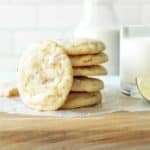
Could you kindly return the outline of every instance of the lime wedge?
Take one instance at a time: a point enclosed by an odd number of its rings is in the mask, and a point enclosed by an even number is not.
[[[138,77],[136,80],[137,86],[139,91],[142,97],[143,96],[146,100],[150,101],[150,78],[146,78]]]

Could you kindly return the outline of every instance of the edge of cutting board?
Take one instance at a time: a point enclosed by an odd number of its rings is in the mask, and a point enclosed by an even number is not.
[[[150,112],[116,112],[118,113],[113,113],[101,116],[92,117],[78,118],[59,118],[32,116],[15,115],[13,114],[0,113],[0,131],[34,131],[38,130],[47,131],[58,131],[79,130],[95,129],[104,130],[114,129],[113,130],[120,128],[119,129],[127,128],[131,130],[149,130],[150,132]]]

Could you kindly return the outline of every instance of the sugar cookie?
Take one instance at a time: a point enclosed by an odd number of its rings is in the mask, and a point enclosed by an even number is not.
[[[10,97],[19,96],[19,94],[17,86],[15,81],[9,81],[11,82],[7,82],[0,84],[0,97]]]
[[[65,53],[63,48],[56,43],[52,41],[47,41],[39,43],[38,44],[32,47],[28,50],[26,52],[21,59],[20,64],[18,68],[18,84],[19,92],[24,103],[28,106],[34,109],[41,110],[55,110],[59,108],[64,104],[70,90],[72,86],[73,78],[72,66],[70,60],[66,54]]]
[[[104,50],[105,48],[105,46],[103,42],[94,40],[84,39],[73,39],[75,40],[65,41],[59,41],[59,42],[65,49],[67,54],[70,55],[76,55],[91,54],[95,54],[100,52]]]
[[[94,66],[82,67],[73,67],[73,72],[74,76],[91,76],[106,75],[107,73],[107,69],[106,71],[105,67],[101,66],[96,65],[98,66]]]
[[[84,107],[91,106],[96,104],[101,103],[101,101],[102,97],[100,92],[86,93],[83,92],[79,93],[70,93],[68,96],[67,100],[63,106],[62,105],[61,109],[70,109]]]
[[[104,84],[102,80],[94,79],[95,78],[80,77],[75,77],[73,81],[73,85],[71,89],[71,91],[78,92],[92,92],[99,91],[99,90],[104,88]]]
[[[69,57],[71,60],[72,65],[75,66],[88,66],[101,64],[108,61],[108,56],[104,53],[97,53],[99,54],[94,54],[80,55],[69,56]]]

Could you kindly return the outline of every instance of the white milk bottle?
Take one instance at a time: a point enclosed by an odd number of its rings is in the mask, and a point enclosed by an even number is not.
[[[119,72],[119,29],[113,26],[115,26],[115,15],[111,12],[113,12],[113,8],[110,0],[109,3],[103,3],[103,1],[99,0],[84,0],[84,9],[83,16],[79,25],[76,30],[74,34],[76,38],[86,38],[99,40],[104,42],[106,46],[106,53],[107,53],[109,58],[109,62],[105,64],[109,74],[118,74]]]

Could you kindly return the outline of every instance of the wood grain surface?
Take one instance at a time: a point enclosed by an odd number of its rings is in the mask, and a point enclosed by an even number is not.
[[[43,150],[53,149],[72,150],[79,150],[77,149],[86,150],[146,150],[150,150],[150,112],[139,112],[133,113],[123,112],[119,112],[108,115],[98,117],[78,118],[59,118],[41,117],[25,116],[13,115],[9,115],[4,113],[0,113],[0,150],[28,150],[32,149]]]

